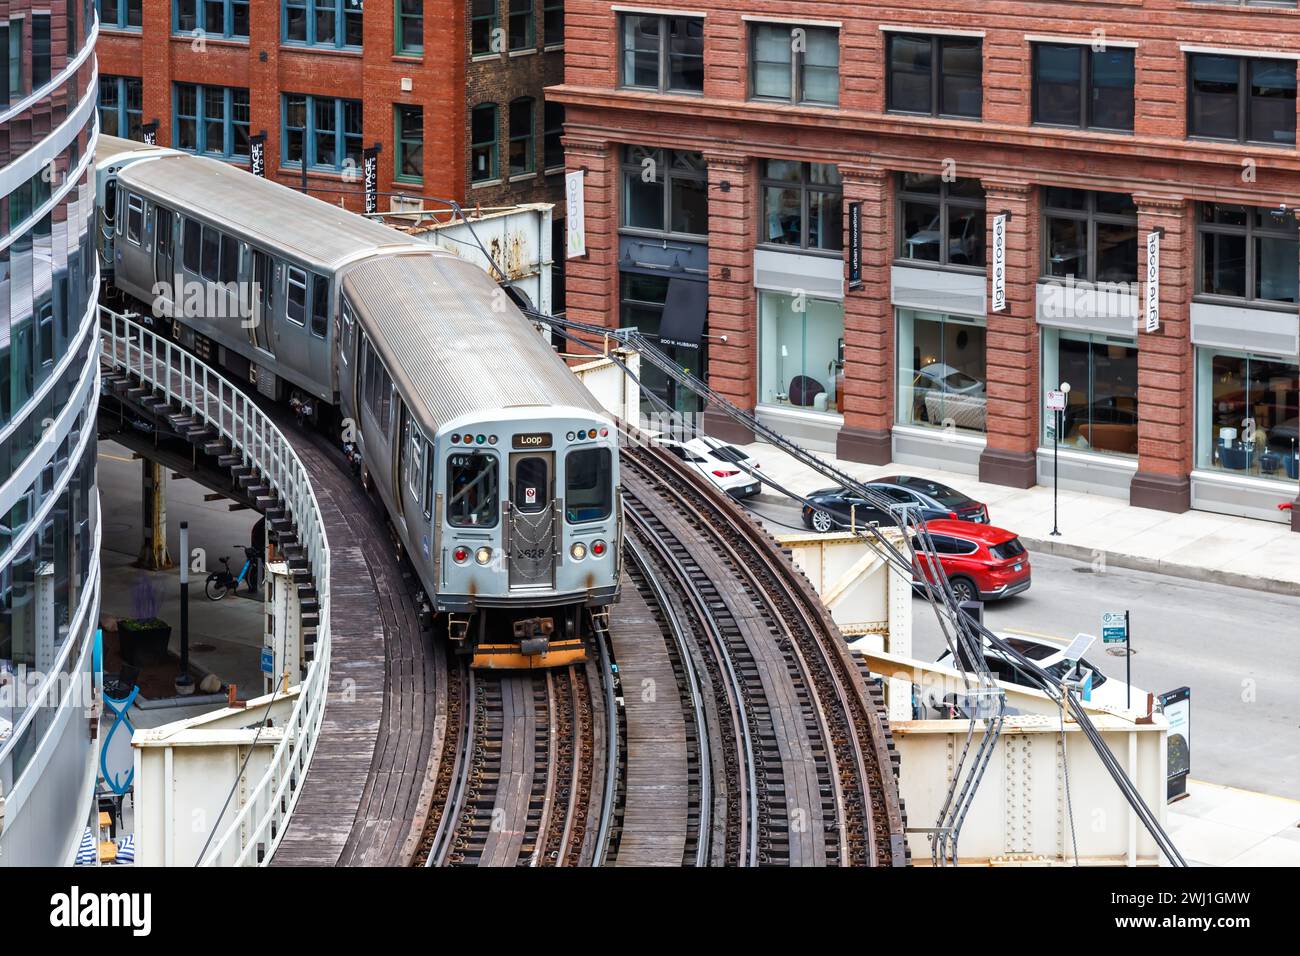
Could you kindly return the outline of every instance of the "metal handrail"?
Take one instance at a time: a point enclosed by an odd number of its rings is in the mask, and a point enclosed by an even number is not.
[[[181,404],[230,442],[232,453],[240,456],[244,465],[257,468],[281,499],[312,569],[320,604],[314,658],[297,689],[297,698],[283,735],[261,777],[247,788],[244,806],[212,843],[199,865],[264,865],[270,861],[292,815],[319,736],[327,694],[330,665],[330,554],[322,517],[308,471],[282,432],[242,390],[188,351],[158,335],[131,318],[101,307],[101,358]]]

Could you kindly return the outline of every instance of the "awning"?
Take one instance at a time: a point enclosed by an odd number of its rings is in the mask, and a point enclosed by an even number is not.
[[[708,283],[680,278],[672,278],[666,294],[659,334],[661,345],[696,349],[700,347],[707,318],[708,298]]]

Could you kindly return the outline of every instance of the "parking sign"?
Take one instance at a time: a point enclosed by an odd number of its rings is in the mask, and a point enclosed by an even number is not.
[[[1123,643],[1127,640],[1127,612],[1121,611],[1107,611],[1102,613],[1102,638],[1104,644]]]

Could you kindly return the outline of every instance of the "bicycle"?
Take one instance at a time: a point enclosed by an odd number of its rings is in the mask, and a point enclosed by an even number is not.
[[[256,587],[254,577],[250,572],[259,560],[257,549],[250,547],[243,547],[246,559],[237,576],[231,574],[229,558],[223,557],[219,559],[224,570],[211,572],[205,581],[205,593],[210,601],[219,601],[232,591],[237,592],[240,584],[247,580],[249,594],[255,593]]]

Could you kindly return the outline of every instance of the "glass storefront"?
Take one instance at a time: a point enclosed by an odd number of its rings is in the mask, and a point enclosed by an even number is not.
[[[1138,450],[1138,355],[1135,339],[1096,333],[1069,331],[1045,327],[1042,331],[1043,353],[1042,378],[1044,389],[1054,389],[1067,381],[1071,387],[1061,419],[1061,444],[1072,449],[1135,456]],[[1043,443],[1052,444],[1056,415],[1045,410],[1043,416]]]
[[[661,276],[622,272],[620,276],[620,328],[635,327],[653,341],[659,335],[670,282],[675,281],[667,276]],[[702,400],[694,393],[684,388],[648,362],[641,363],[641,389],[656,395],[676,412],[695,413],[702,411]],[[660,343],[662,350],[685,370],[703,379],[707,373],[707,339],[702,336],[699,349]],[[658,415],[663,410],[643,395],[641,402],[641,413],[647,416]]]
[[[1300,403],[1300,367],[1294,359],[1202,348],[1197,351],[1197,466],[1252,476],[1297,479],[1300,468],[1297,453],[1298,407]]]
[[[759,291],[760,332],[760,403],[786,405],[822,412],[840,411],[843,386],[844,314],[842,302],[766,291]]]
[[[986,431],[986,330],[983,320],[898,308],[897,352],[898,360],[898,387],[897,418],[900,424],[955,428],[982,433]]]

